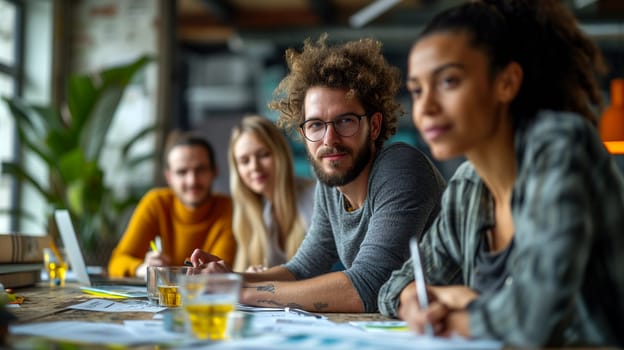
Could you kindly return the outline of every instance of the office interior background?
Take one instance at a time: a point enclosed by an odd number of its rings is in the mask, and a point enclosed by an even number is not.
[[[173,129],[194,130],[206,136],[215,145],[219,174],[213,190],[228,194],[227,146],[231,127],[245,114],[255,113],[274,119],[278,116],[266,107],[274,89],[285,74],[284,50],[291,47],[300,49],[305,38],[316,39],[326,31],[331,43],[366,37],[382,40],[384,53],[389,61],[400,68],[405,76],[406,58],[412,42],[425,22],[435,13],[461,1],[455,0],[107,0],[0,0],[0,96],[18,96],[38,104],[62,106],[65,102],[67,81],[70,74],[93,72],[147,55],[154,58],[126,90],[107,137],[102,165],[106,170],[106,180],[114,191],[142,193],[150,187],[163,185],[161,158],[156,157],[136,168],[126,170],[121,164],[118,154],[125,141],[136,131],[150,125],[158,125],[157,129],[141,141],[132,151],[161,153],[168,132]],[[564,0],[565,4],[574,12],[581,26],[601,47],[610,69],[602,81],[605,103],[609,103],[609,83],[612,78],[624,76],[624,0]],[[45,233],[46,217],[50,209],[37,191],[4,174],[0,179],[0,220],[0,232]],[[3,101],[0,105],[0,160],[18,160],[45,183],[46,169],[18,143],[15,125]],[[427,151],[411,121],[409,97],[403,90],[399,98],[405,112],[393,141],[404,141]],[[291,143],[295,158],[296,173],[302,176],[312,176],[302,143],[293,137]],[[447,179],[461,160],[437,163]],[[25,207],[35,218],[24,218],[5,211]]]

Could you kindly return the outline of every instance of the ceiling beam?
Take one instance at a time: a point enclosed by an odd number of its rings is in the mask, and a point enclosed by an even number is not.
[[[212,15],[216,17],[220,22],[227,23],[232,21],[236,14],[235,11],[228,1],[224,0],[203,0],[203,4],[208,8]]]
[[[309,0],[310,7],[317,15],[321,20],[323,24],[331,24],[335,23],[336,18],[335,14],[337,10],[332,6],[330,2],[325,0]]]

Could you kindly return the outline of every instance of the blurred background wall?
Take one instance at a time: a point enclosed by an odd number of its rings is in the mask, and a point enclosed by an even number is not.
[[[387,59],[405,73],[405,62],[411,44],[424,22],[437,12],[461,1],[453,0],[175,0],[22,0],[0,0],[0,95],[20,96],[43,103],[64,104],[67,77],[73,72],[89,72],[129,61],[145,54],[154,59],[128,89],[116,114],[103,160],[104,166],[115,171],[106,180],[119,192],[133,191],[140,193],[153,186],[163,186],[161,158],[157,157],[130,172],[120,166],[117,156],[123,140],[137,130],[151,124],[159,125],[157,131],[141,141],[135,152],[152,151],[160,154],[167,134],[173,129],[194,130],[205,135],[215,145],[220,175],[215,185],[215,191],[229,193],[226,153],[230,129],[245,114],[256,113],[275,119],[276,115],[265,107],[274,89],[285,73],[284,52],[288,47],[301,48],[304,38],[317,39],[322,32],[328,32],[331,43],[371,36],[382,41]],[[605,99],[609,101],[608,84],[611,79],[624,74],[624,0],[565,0],[565,4],[575,13],[583,29],[599,43],[611,68],[603,83]],[[0,179],[0,208],[29,207],[44,216],[46,204],[35,192],[11,178],[5,176]],[[16,142],[14,127],[5,106],[0,105],[0,159],[19,159],[28,163],[28,157]],[[409,98],[403,90],[398,98],[407,114],[401,119],[398,133],[391,141],[404,141],[427,151],[411,121]],[[3,214],[0,218],[0,231],[45,232],[44,220],[27,220]],[[302,143],[293,139],[292,145],[298,175],[312,176]],[[450,177],[460,160],[437,163],[446,177]],[[45,179],[44,169],[38,174]],[[38,165],[34,163],[28,166],[35,169]]]

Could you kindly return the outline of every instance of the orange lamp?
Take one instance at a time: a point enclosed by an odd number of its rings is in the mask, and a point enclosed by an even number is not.
[[[611,93],[611,105],[604,111],[599,128],[600,134],[606,148],[613,154],[624,154],[624,78],[616,78],[611,81],[610,91]]]

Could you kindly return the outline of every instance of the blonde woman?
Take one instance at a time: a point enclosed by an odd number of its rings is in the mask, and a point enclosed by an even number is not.
[[[266,268],[284,263],[293,256],[302,241],[310,220],[313,206],[314,182],[294,177],[292,156],[286,139],[272,122],[264,117],[252,115],[242,119],[241,123],[233,128],[229,145],[228,156],[230,171],[230,187],[234,205],[233,220],[233,231],[238,244],[238,250],[234,265],[234,270],[256,272]]]

